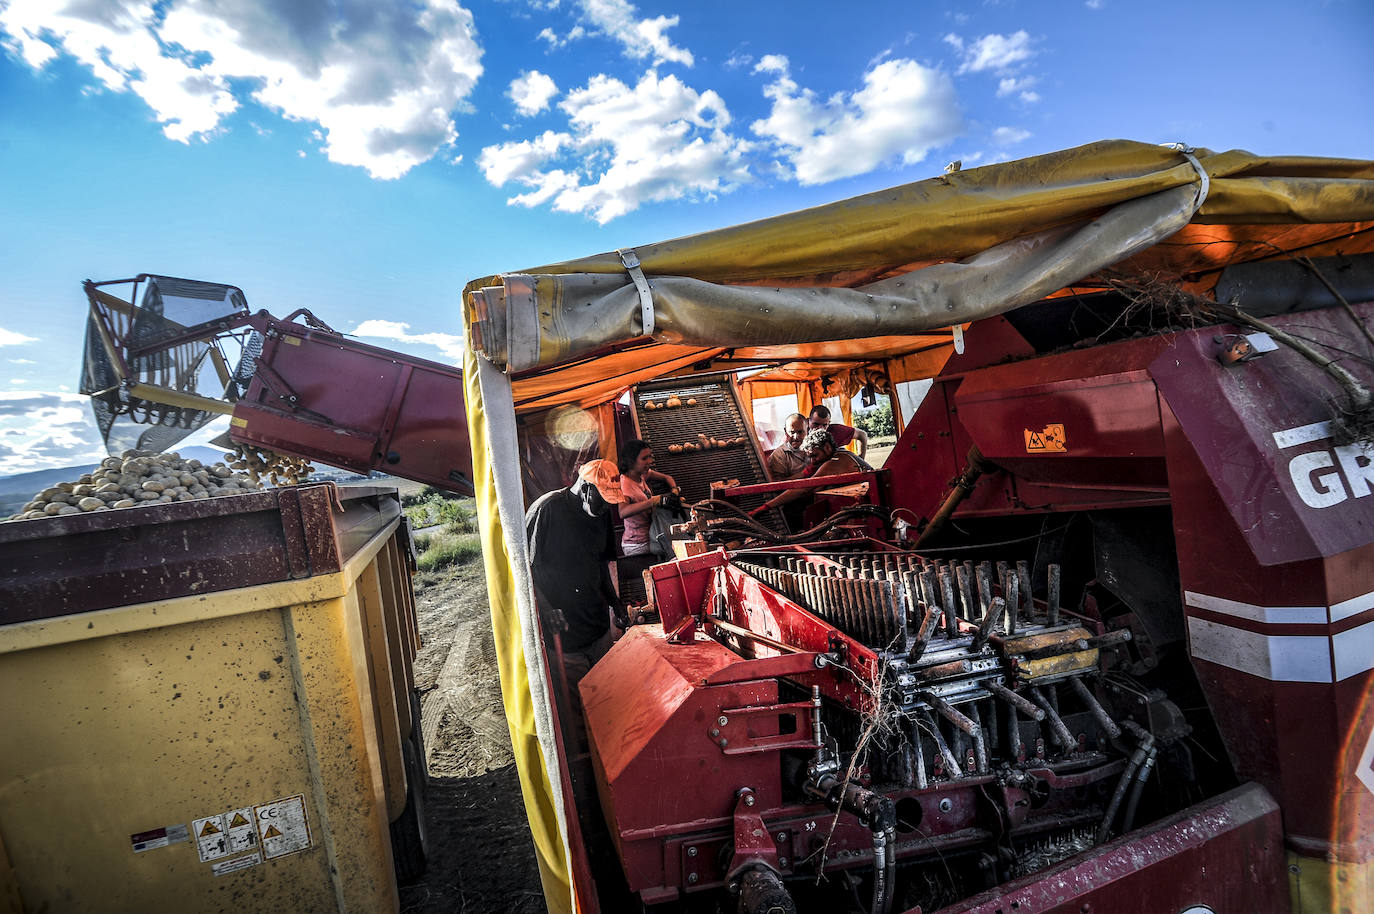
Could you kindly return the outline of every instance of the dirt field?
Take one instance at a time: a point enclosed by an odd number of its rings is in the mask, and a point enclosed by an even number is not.
[[[423,645],[415,666],[416,685],[422,692],[422,723],[430,777],[425,818],[429,841],[429,863],[423,881],[401,888],[402,914],[484,914],[488,912],[540,913],[545,907],[512,755],[502,706],[481,561],[418,576],[415,580],[417,609]]]

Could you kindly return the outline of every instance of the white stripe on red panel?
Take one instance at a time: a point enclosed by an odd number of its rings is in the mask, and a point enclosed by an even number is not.
[[[1337,634],[1293,635],[1252,632],[1224,622],[1190,617],[1188,626],[1191,654],[1196,657],[1272,681],[1321,682],[1341,681],[1374,668],[1374,620]],[[1235,618],[1277,626],[1334,623],[1374,608],[1374,591],[1330,606],[1261,606],[1188,591],[1184,595],[1187,606]]]

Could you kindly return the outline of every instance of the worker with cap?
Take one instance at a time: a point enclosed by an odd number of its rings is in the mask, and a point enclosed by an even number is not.
[[[593,460],[582,466],[573,485],[546,493],[534,502],[526,513],[526,529],[529,546],[531,574],[536,595],[548,634],[561,633],[563,668],[570,703],[580,726],[581,706],[576,684],[609,649],[614,640],[610,627],[612,613],[622,629],[628,624],[612,579],[611,564],[616,556],[610,506],[624,501],[616,465],[608,460]]]

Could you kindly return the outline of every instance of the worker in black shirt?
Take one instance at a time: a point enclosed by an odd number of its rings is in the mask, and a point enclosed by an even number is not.
[[[581,729],[581,704],[577,686],[593,664],[608,651],[613,641],[610,624],[612,614],[623,629],[628,623],[613,583],[610,565],[616,556],[610,506],[624,501],[616,465],[608,460],[593,460],[584,465],[572,486],[544,494],[531,505],[526,516],[532,578],[541,612],[549,633],[561,633],[564,673],[571,709],[576,714],[576,731]]]

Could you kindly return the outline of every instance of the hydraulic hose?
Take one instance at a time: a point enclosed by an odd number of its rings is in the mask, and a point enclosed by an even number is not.
[[[1105,812],[1096,835],[1096,840],[1099,844],[1105,842],[1110,835],[1117,812],[1133,779],[1146,760],[1154,751],[1154,736],[1132,722],[1128,721],[1124,725],[1137,738],[1137,746],[1119,780]]]
[[[824,774],[806,787],[810,792],[823,797],[828,807],[835,811],[841,809],[856,816],[862,824],[869,825],[873,838],[873,893],[870,914],[889,914],[895,894],[896,864],[896,822],[895,805],[891,799],[853,782],[844,782],[832,774]]]
[[[1157,747],[1152,746],[1149,751],[1143,763],[1137,772],[1124,815],[1122,826],[1122,833],[1128,832],[1133,828],[1139,801],[1145,785],[1155,764],[1158,752]]]
[[[800,544],[818,539],[832,528],[850,520],[862,517],[876,517],[886,522],[891,522],[888,509],[873,505],[853,505],[842,509],[816,526],[796,534],[781,534],[759,523],[737,506],[727,501],[708,498],[690,505],[692,512],[702,514],[727,515],[728,519],[711,528],[710,532],[732,534],[765,540],[776,545]]]

